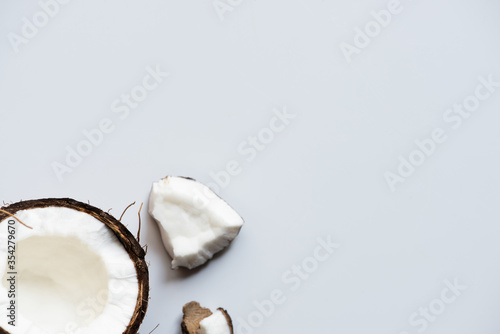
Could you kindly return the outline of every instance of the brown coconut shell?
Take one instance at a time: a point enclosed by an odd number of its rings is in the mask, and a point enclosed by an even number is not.
[[[234,334],[233,327],[232,319],[231,318],[226,310],[222,308],[218,308],[223,314],[226,319],[227,322],[230,328],[230,333],[233,334]]]
[[[131,232],[121,223],[111,215],[91,205],[67,198],[48,198],[43,199],[23,201],[2,207],[1,209],[13,215],[19,211],[38,208],[55,207],[63,207],[83,212],[90,215],[104,224],[113,232],[129,255],[134,264],[136,269],[139,287],[139,291],[135,310],[132,318],[126,329],[122,334],[136,334],[143,320],[146,313],[149,299],[149,274],[147,265],[145,259],[145,252]],[[8,213],[0,212],[0,222],[9,217]],[[0,327],[0,334],[11,334],[4,329]]]
[[[183,310],[183,320],[181,324],[182,334],[196,334],[200,327],[200,322],[213,314],[208,308],[201,307],[198,302],[193,301],[184,305]],[[233,326],[232,321],[229,315],[226,310],[222,308],[217,308],[222,312],[225,317],[228,324],[230,328],[231,334],[233,334]]]

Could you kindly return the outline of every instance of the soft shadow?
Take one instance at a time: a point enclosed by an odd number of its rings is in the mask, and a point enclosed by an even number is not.
[[[212,263],[217,261],[231,248],[232,242],[230,245],[221,251],[215,254],[213,258],[209,260],[204,264],[200,266],[193,269],[189,269],[182,267],[177,268],[179,269],[170,269],[167,277],[167,281],[172,281],[183,280],[188,278],[192,276],[196,276]],[[167,255],[167,256],[171,262],[171,258]]]

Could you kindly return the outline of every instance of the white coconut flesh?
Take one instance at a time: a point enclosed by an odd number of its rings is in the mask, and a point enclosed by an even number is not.
[[[63,207],[47,207],[24,210],[16,213],[16,217],[34,229],[29,229],[16,223],[16,270],[17,274],[16,301],[17,310],[16,327],[9,326],[7,316],[0,317],[0,326],[11,333],[38,334],[71,333],[85,334],[124,333],[135,311],[139,290],[136,268],[128,253],[113,232],[102,222],[86,213]],[[5,311],[9,304],[8,291],[11,287],[7,280],[11,275],[11,271],[7,265],[8,247],[8,221],[13,218],[8,218],[0,222],[0,266],[3,273],[2,282],[0,286],[0,309]]]
[[[210,316],[204,319],[200,323],[200,328],[196,334],[231,334],[231,330],[227,320],[223,313],[219,309]]]
[[[158,223],[165,248],[172,258],[172,269],[181,266],[191,269],[201,265],[213,257],[213,255],[229,245],[232,240],[237,236],[243,224],[243,219],[223,200],[219,197],[208,187],[192,179],[180,177],[168,177],[153,184],[149,200],[149,212]]]

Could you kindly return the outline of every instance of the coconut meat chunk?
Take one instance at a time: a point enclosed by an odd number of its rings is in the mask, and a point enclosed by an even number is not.
[[[204,319],[200,323],[200,327],[197,332],[197,334],[232,334],[232,331],[227,319],[223,312],[221,310],[217,310],[210,316]]]
[[[153,184],[149,200],[149,213],[158,223],[165,248],[172,258],[172,268],[176,269],[181,266],[191,269],[201,265],[212,258],[214,254],[227,247],[238,234],[243,224],[243,220],[238,213],[208,187],[192,179],[180,177],[168,177]]]

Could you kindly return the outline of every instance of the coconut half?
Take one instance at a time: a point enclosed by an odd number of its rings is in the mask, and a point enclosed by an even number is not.
[[[244,222],[238,213],[208,187],[190,178],[169,176],[153,184],[149,200],[149,213],[158,223],[165,248],[172,258],[171,267],[175,269],[181,266],[191,269],[201,265],[212,258],[214,254],[227,247],[238,234]]]
[[[128,229],[111,215],[87,204],[70,199],[40,199],[21,202],[2,208],[17,218],[0,211],[0,268],[3,272],[0,289],[0,333],[25,334],[61,334],[65,333],[88,334],[137,333],[147,309],[149,289],[148,270],[145,260],[145,252]],[[16,283],[14,299],[9,297],[9,291],[13,289],[7,280],[12,276],[11,263],[7,263],[9,226],[18,219],[33,229],[15,223],[15,276]],[[8,323],[11,319],[4,315],[12,300],[16,301],[16,312],[15,327]]]

